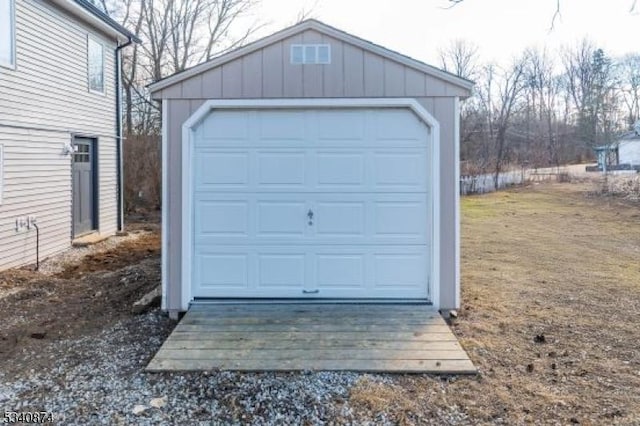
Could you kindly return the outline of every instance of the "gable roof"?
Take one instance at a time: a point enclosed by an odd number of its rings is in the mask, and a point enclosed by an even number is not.
[[[361,48],[365,50],[419,71],[467,90],[472,90],[474,82],[412,58],[358,37],[316,20],[310,19],[289,27],[244,46],[178,73],[155,82],[148,86],[152,93],[166,88],[229,62],[307,30],[313,30]]]
[[[137,43],[142,43],[141,39],[114,20],[88,0],[52,0],[52,2],[67,11],[73,15],[78,17],[93,26],[113,36]]]

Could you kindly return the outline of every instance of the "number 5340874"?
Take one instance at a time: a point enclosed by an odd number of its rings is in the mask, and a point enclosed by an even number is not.
[[[25,424],[32,424],[53,423],[53,414],[48,412],[17,412],[5,411],[3,418],[0,419],[0,423],[11,424],[16,424],[20,423]]]

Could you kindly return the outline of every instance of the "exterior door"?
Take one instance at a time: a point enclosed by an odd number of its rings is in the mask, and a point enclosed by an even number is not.
[[[73,203],[72,215],[73,227],[73,236],[77,237],[92,231],[96,229],[96,205],[95,182],[95,140],[86,138],[75,138],[74,143],[74,147],[72,171],[72,181]]]
[[[192,178],[193,224],[192,295],[196,297],[395,299],[428,299],[431,241],[428,128],[410,109],[344,109],[302,110],[214,111],[195,131]]]

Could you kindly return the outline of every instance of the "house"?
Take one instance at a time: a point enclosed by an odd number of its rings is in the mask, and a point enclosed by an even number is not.
[[[121,167],[121,137],[119,101],[119,61],[121,50],[129,44],[140,40],[86,0],[0,0],[0,269],[36,262],[37,247],[42,258],[69,248],[73,239],[94,232],[107,237],[122,228]]]
[[[617,141],[610,145],[599,146],[594,149],[598,164],[597,169],[600,171],[605,170],[605,161],[607,170],[640,170],[640,125],[637,130],[628,133],[620,137]]]
[[[215,299],[254,300],[258,299],[427,302],[444,311],[459,308],[459,101],[469,96],[473,83],[320,22],[308,20],[150,85],[151,96],[162,104],[163,126],[163,308],[175,316],[197,302]]]

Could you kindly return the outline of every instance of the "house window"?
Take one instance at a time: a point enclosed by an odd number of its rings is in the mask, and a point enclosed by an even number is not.
[[[89,90],[93,92],[104,93],[104,46],[100,43],[90,37],[88,39],[88,78]]]
[[[331,63],[331,50],[329,44],[293,44],[291,47],[291,64],[327,64]]]
[[[14,0],[0,0],[0,66],[15,68],[15,5]]]

